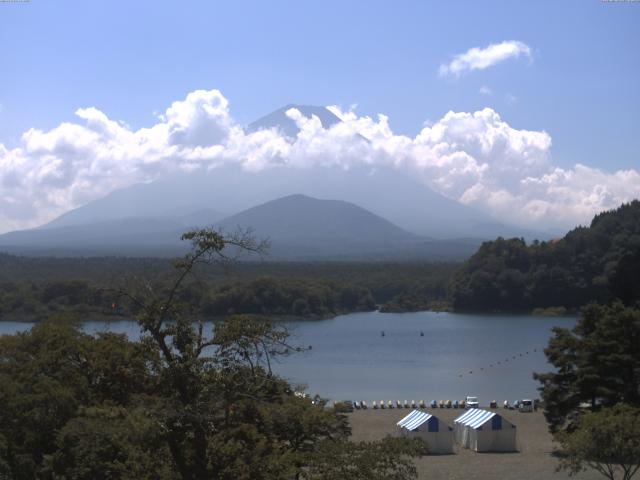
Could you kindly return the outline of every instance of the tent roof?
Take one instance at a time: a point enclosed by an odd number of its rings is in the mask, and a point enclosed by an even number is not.
[[[423,412],[417,410],[413,410],[413,411],[396,423],[398,427],[404,428],[408,430],[415,430],[421,425],[429,420],[433,416],[429,413]]]
[[[454,423],[456,423],[476,429],[484,424],[497,415],[496,413],[480,409],[472,409],[467,412],[454,420]]]

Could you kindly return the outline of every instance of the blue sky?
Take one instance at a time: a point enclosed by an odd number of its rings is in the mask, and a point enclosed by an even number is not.
[[[72,118],[77,107],[94,106],[136,128],[154,123],[153,111],[163,111],[171,102],[196,89],[219,88],[230,101],[232,117],[244,124],[287,103],[357,105],[359,114],[387,113],[394,131],[415,135],[425,120],[436,120],[449,110],[470,112],[489,105],[514,127],[548,131],[553,140],[552,156],[558,165],[581,163],[609,168],[636,167],[640,148],[640,123],[637,116],[640,101],[640,3],[604,3],[599,1],[527,2],[471,2],[345,1],[193,2],[55,1],[34,0],[23,4],[0,4],[1,69],[0,82],[0,142],[13,146],[28,127],[47,129]],[[470,72],[459,79],[438,77],[438,66],[469,48],[515,39],[532,47],[532,61],[510,60],[485,70]],[[494,93],[485,97],[477,91],[485,85]]]
[[[153,162],[168,164],[177,159],[171,131],[179,129],[183,139],[210,128],[226,133],[286,104],[339,105],[344,113],[356,105],[350,129],[366,128],[377,139],[364,162],[381,163],[419,174],[426,185],[442,194],[514,221],[524,218],[531,224],[568,226],[588,220],[596,212],[640,196],[640,88],[640,2],[576,1],[429,2],[425,1],[245,1],[185,2],[34,0],[0,5],[0,231],[35,225],[111,191],[140,181],[152,181],[164,167],[148,167]],[[351,149],[331,150],[341,133],[314,132],[328,143],[306,163],[300,159],[301,141],[290,148],[279,138],[243,138],[242,148],[233,134],[216,150],[208,150],[205,168],[238,154],[248,170],[269,167],[285,158],[287,165],[308,164],[335,154],[336,165],[352,164]],[[493,48],[512,48],[511,53],[480,68],[451,73],[451,62],[468,60],[475,50],[484,62]],[[203,161],[202,151],[185,151],[195,145],[181,145],[180,168],[192,168],[194,156]],[[366,115],[377,121],[377,113],[387,115],[395,137],[389,137],[384,123],[366,123]],[[260,157],[271,151],[272,159]]]

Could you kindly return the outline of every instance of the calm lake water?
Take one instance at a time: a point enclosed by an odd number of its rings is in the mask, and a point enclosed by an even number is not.
[[[368,312],[345,315],[322,321],[283,322],[292,332],[292,343],[302,346],[312,346],[312,350],[285,358],[275,365],[275,370],[295,384],[307,384],[309,393],[332,399],[373,400],[405,400],[460,399],[467,395],[477,395],[483,405],[494,399],[501,401],[538,397],[537,384],[532,378],[532,373],[551,370],[542,351],[547,344],[553,326],[572,327],[577,319],[507,315],[477,315],[425,312],[399,314]],[[132,321],[121,321],[108,323],[95,321],[84,324],[87,332],[96,332],[102,330],[125,333],[131,338],[139,337],[139,327]],[[28,323],[0,322],[0,333],[13,333],[30,328]]]

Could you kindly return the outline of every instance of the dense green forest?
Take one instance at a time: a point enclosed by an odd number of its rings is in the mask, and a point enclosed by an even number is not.
[[[239,262],[223,268],[212,265],[199,266],[193,278],[184,284],[178,293],[178,299],[188,305],[195,316],[216,317],[236,313],[287,316],[302,318],[322,318],[348,312],[374,310],[378,304],[386,311],[409,311],[446,306],[447,286],[457,264],[357,263],[247,263]],[[165,259],[141,258],[35,258],[0,255],[0,320],[39,320],[62,312],[73,311],[84,317],[130,317],[136,313],[135,307],[115,296],[111,290],[146,281],[150,287],[161,293],[172,281],[171,262]]]
[[[105,332],[93,336],[82,332],[78,315],[60,315],[41,322],[26,332],[0,337],[0,479],[25,480],[38,479],[134,479],[193,480],[209,478],[241,480],[294,478],[301,480],[334,480],[346,478],[410,480],[416,478],[416,469],[409,459],[427,452],[427,444],[419,439],[388,438],[373,442],[351,442],[347,416],[327,407],[324,400],[297,394],[286,380],[277,376],[270,368],[275,358],[303,350],[289,342],[288,331],[272,322],[259,322],[248,316],[232,316],[207,327],[194,325],[189,316],[190,307],[177,295],[183,283],[195,273],[196,265],[217,258],[229,242],[217,232],[206,229],[184,235],[193,240],[193,251],[173,264],[176,274],[165,290],[148,289],[149,284],[123,286],[120,295],[136,305],[136,319],[143,335],[139,341],[129,341],[126,336]]]
[[[528,246],[523,239],[498,239],[484,244],[456,273],[450,286],[449,295],[454,310],[503,311],[528,311],[536,308],[563,307],[574,310],[590,302],[608,303],[617,298],[629,305],[640,300],[640,201],[635,200],[616,209],[595,216],[589,227],[580,227],[571,231],[562,239],[546,242],[534,242]]]

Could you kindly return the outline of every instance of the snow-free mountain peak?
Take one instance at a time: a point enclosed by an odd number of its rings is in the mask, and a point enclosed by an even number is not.
[[[251,226],[258,236],[267,236],[276,241],[283,239],[289,242],[295,239],[311,241],[322,241],[326,239],[352,241],[374,244],[382,244],[386,242],[415,240],[419,237],[406,231],[387,220],[357,205],[346,201],[318,199],[302,194],[292,194],[248,209],[225,219],[220,224],[226,228],[232,228],[236,226]]]

